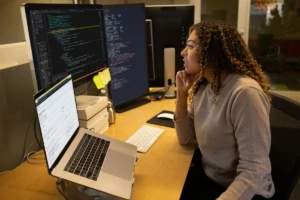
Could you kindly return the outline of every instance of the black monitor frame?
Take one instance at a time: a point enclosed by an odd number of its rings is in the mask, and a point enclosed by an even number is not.
[[[103,45],[98,49],[102,49],[102,57],[103,61],[101,61],[101,66],[97,69],[83,75],[73,81],[74,87],[76,87],[85,83],[92,80],[94,75],[101,71],[107,67],[107,62],[105,33],[104,28],[103,9],[103,5],[73,4],[46,4],[32,3],[28,3],[21,6],[21,12],[22,16],[25,35],[28,46],[29,52],[28,50],[30,61],[30,65],[32,73],[32,77],[34,85],[34,90],[37,91],[43,89],[41,77],[37,74],[36,69],[40,65],[35,55],[37,50],[32,45],[32,41],[34,41],[34,36],[30,29],[32,29],[32,23],[28,22],[31,20],[30,11],[57,10],[73,10],[71,9],[78,10],[82,9],[87,10],[89,9],[94,10],[99,10],[101,14],[99,14],[100,18],[100,30],[101,28],[100,34],[103,34],[101,38]]]
[[[151,101],[145,98],[148,95],[149,91],[148,67],[147,58],[147,53],[145,48],[145,59],[146,57],[145,66],[146,74],[145,78],[147,85],[145,85],[145,91],[142,93],[138,95],[134,96],[119,103],[115,103],[113,102],[112,87],[112,81],[114,81],[114,77],[115,76],[111,75],[111,82],[108,84],[108,95],[113,104],[115,108],[116,112],[123,112],[150,102]],[[143,7],[143,12],[145,15],[145,4],[141,3],[137,3],[133,4],[121,4],[107,5],[103,5],[104,13],[106,9],[113,8],[128,7],[132,7],[136,6]],[[146,48],[147,43],[146,38],[146,24],[144,24],[145,34],[145,38],[144,45]],[[108,61],[108,65],[110,70],[111,70],[111,68]],[[139,73],[134,75],[139,76]],[[109,60],[109,55],[107,55],[108,59]],[[108,51],[108,46],[107,49]]]
[[[164,48],[175,48],[175,73],[183,68],[183,59],[180,54],[183,49],[185,48],[189,30],[190,26],[194,24],[194,4],[184,4],[180,5],[148,5],[145,7],[146,15],[146,20],[151,20],[151,23],[147,22],[153,26],[147,29],[149,30],[153,30],[153,32],[149,34],[148,39],[148,44],[152,46],[154,51],[154,55],[153,55],[150,47],[148,50],[148,55],[152,56],[152,59],[148,59],[149,63],[148,63],[150,73],[153,77],[149,77],[149,81],[150,87],[164,87]],[[152,45],[149,40],[152,35],[153,41]],[[154,68],[150,67],[154,65]],[[150,62],[154,62],[154,64]]]

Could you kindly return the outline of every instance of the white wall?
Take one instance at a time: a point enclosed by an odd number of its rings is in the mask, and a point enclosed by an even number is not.
[[[220,10],[226,10],[227,18],[228,19],[230,19],[232,15],[236,15],[237,17],[238,9],[238,4],[239,0],[222,1],[218,0],[201,0],[201,14],[212,14],[212,12]]]
[[[25,41],[20,11],[20,5],[23,3],[71,3],[74,1],[70,0],[0,0],[0,24],[1,30],[0,41],[0,45],[5,44],[22,42]]]
[[[148,5],[159,5],[170,4],[174,4],[174,1],[172,0],[127,0],[128,3],[144,3]]]
[[[201,14],[208,14],[212,12],[214,10],[226,10],[231,13],[237,13],[238,3],[239,0],[219,1],[221,0],[201,0]]]
[[[33,120],[36,116],[34,108],[33,98],[34,91],[29,64],[25,64],[16,67],[0,70],[0,172],[13,169],[21,163],[23,155],[31,151],[39,149],[34,136],[33,125]]]
[[[21,42],[19,43],[14,43],[10,44],[0,45],[0,70],[2,69],[6,69],[6,68],[18,66],[29,62],[28,58],[27,45],[25,42]]]
[[[125,2],[125,0],[95,0],[95,2],[94,0],[95,4],[104,4],[102,5],[109,4],[124,4]]]
[[[7,103],[5,96],[7,95],[3,94],[5,91],[4,84],[1,73],[0,74],[0,90],[2,94],[2,96],[0,93],[0,107],[1,113],[6,113],[8,112],[8,108]],[[5,132],[4,131],[5,117],[3,114],[0,114],[0,141],[3,141],[3,138],[1,133]]]
[[[109,4],[115,4],[132,3],[145,3],[147,5],[159,5],[176,4],[189,4],[189,0],[95,0],[95,3],[98,4],[104,4],[102,5]]]
[[[188,0],[174,0],[174,4],[188,4],[191,2]],[[199,1],[200,0],[198,0],[198,1]]]

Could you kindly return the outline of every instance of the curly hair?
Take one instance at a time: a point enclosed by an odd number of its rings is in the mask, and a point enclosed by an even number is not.
[[[241,36],[236,29],[227,24],[219,22],[201,22],[190,27],[189,33],[193,33],[194,29],[199,40],[199,44],[196,50],[197,60],[201,67],[200,72],[200,77],[193,85],[190,91],[189,99],[191,101],[198,91],[201,85],[206,84],[208,81],[203,76],[204,71],[208,65],[212,70],[212,74],[213,80],[211,84],[211,88],[214,92],[216,96],[219,94],[222,84],[221,77],[221,72],[226,72],[230,74],[237,74],[247,76],[257,81],[268,98],[271,103],[271,98],[268,92],[270,85],[269,80],[262,71],[261,67],[254,58]]]

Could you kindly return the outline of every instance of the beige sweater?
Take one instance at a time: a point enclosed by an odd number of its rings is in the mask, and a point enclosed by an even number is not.
[[[219,95],[215,98],[216,102],[214,103],[214,94],[209,84],[200,88],[188,110],[189,115],[182,119],[175,120],[175,126],[178,139],[180,144],[186,144],[196,139],[202,155],[202,162],[206,175],[216,182],[228,188],[217,200],[250,200],[256,193],[267,198],[273,196],[275,190],[271,175],[271,166],[269,156],[271,141],[269,118],[270,105],[266,96],[257,82],[250,78],[236,75],[229,75],[224,81]]]

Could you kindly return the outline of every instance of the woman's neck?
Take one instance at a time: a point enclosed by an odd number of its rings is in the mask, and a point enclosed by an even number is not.
[[[206,70],[205,70],[203,75],[206,80],[210,83],[214,82],[213,81],[213,74],[211,69],[210,68],[206,68]],[[229,73],[224,71],[222,72],[221,73],[221,81],[223,82],[229,74]]]

